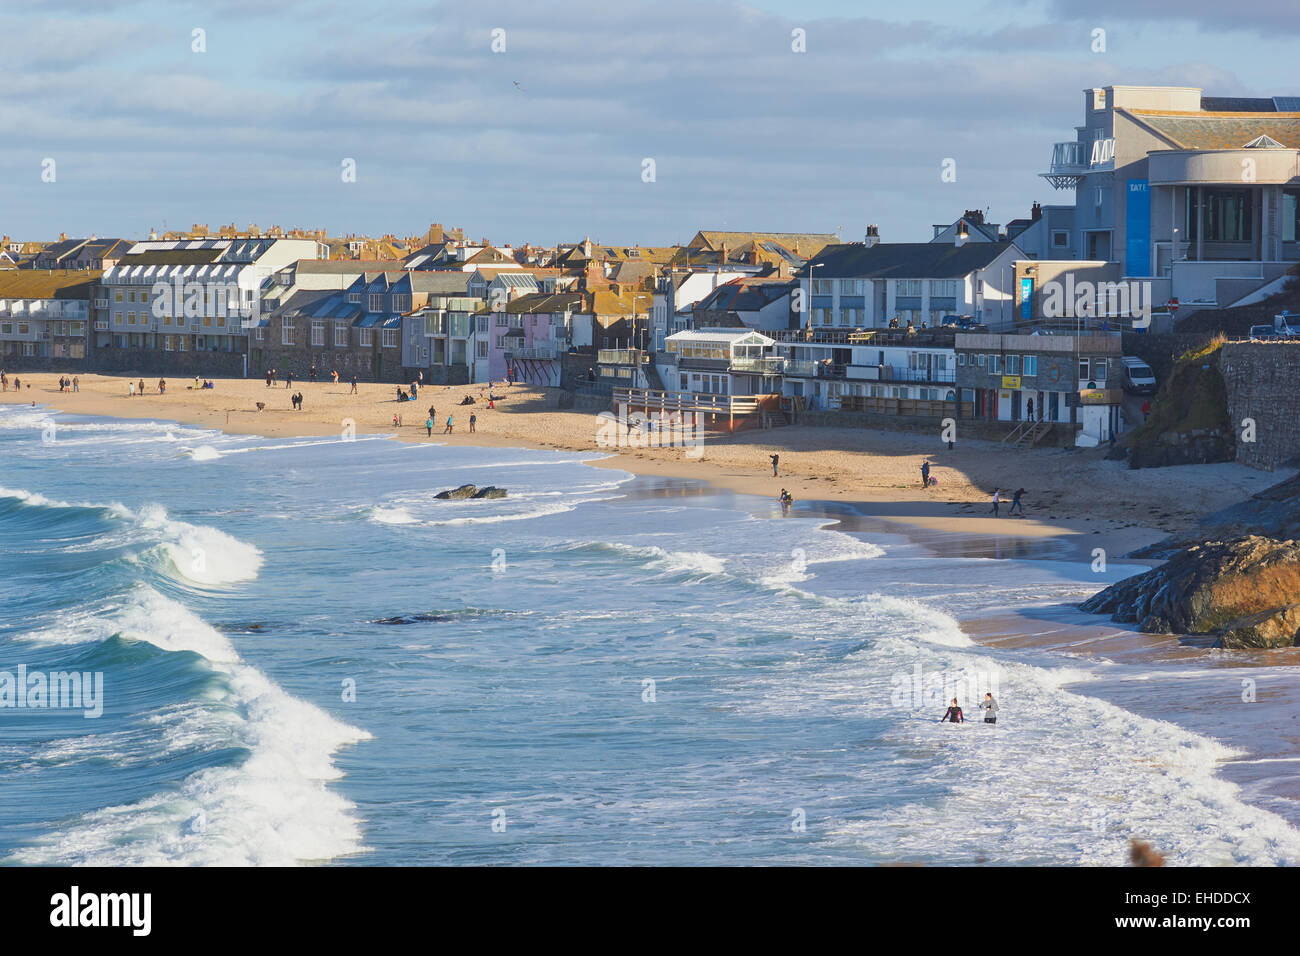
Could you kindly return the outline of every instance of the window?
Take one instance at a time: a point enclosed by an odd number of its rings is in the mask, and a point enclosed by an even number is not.
[[[123,302],[123,292],[119,289],[115,291],[115,302],[119,303]]]
[[[935,297],[954,298],[957,296],[957,286],[958,284],[956,280],[932,280],[930,283],[930,295]]]
[[[500,334],[495,336],[495,348],[498,350],[503,350],[505,346],[505,336]]]
[[[325,330],[323,321],[313,321],[311,325],[311,346],[323,346],[325,343]]]
[[[1252,215],[1253,207],[1251,192],[1244,189],[1205,189],[1202,213],[1206,241],[1250,241],[1253,235]],[[1194,241],[1197,237],[1197,214],[1195,190],[1188,189],[1186,203],[1187,238]]]
[[[989,373],[994,375],[1001,374],[1001,356],[997,354],[990,354],[988,357],[988,369]]]
[[[126,324],[131,325],[135,325],[136,313],[134,312],[127,312]]]
[[[173,335],[163,335],[163,347],[164,351],[174,351],[174,342]]]
[[[404,312],[410,309],[410,294],[393,294],[392,299],[392,311]]]
[[[202,322],[203,326],[207,327],[211,327],[212,323],[212,319],[211,316],[204,316]]]
[[[254,331],[254,340],[258,342],[264,342],[265,338],[265,329],[259,325]]]
[[[25,335],[29,334],[30,327],[28,323],[20,322],[18,325],[18,335]]]
[[[359,304],[361,300],[361,294],[357,292],[352,292],[347,295],[347,301],[351,304]]]
[[[476,319],[476,331],[481,334],[486,334],[489,329],[487,316],[478,316]]]
[[[382,310],[382,303],[383,297],[382,293],[371,293],[368,297],[368,311],[372,313],[378,312]]]
[[[399,330],[386,328],[382,330],[382,339],[381,343],[383,348],[396,348],[399,344],[398,334]]]
[[[840,289],[839,290],[841,295],[858,295],[862,294],[862,280],[856,280],[846,279],[839,282]]]
[[[338,348],[345,348],[348,344],[348,326],[343,323],[339,322],[334,324],[334,346]]]
[[[494,318],[494,327],[501,328],[507,327],[509,318],[506,314],[501,313],[497,313]]]
[[[1107,379],[1107,362],[1105,358],[1094,358],[1092,365],[1093,381],[1096,381],[1099,385],[1103,385]]]
[[[959,353],[957,356],[957,365],[961,367],[966,365],[966,353]]]
[[[1294,242],[1300,234],[1300,197],[1300,191],[1291,189],[1284,189],[1282,195],[1282,241],[1287,242]]]
[[[831,295],[833,292],[833,280],[827,279],[817,279],[812,281],[812,295]]]
[[[915,279],[901,279],[896,281],[896,295],[907,297],[919,297],[921,294],[921,280]]]
[[[1029,377],[1037,376],[1037,356],[1033,355],[1024,355],[1022,358],[1022,376]]]
[[[358,328],[359,345],[362,347],[373,347],[373,329],[369,328]]]
[[[689,390],[689,379],[687,373],[681,373],[680,378],[680,386],[681,390]]]
[[[1055,248],[1066,248],[1068,245],[1068,240],[1069,236],[1068,231],[1062,230],[1052,230],[1052,246]]]
[[[1014,376],[1020,374],[1020,356],[1016,354],[1010,354],[1005,357],[1005,374]]]
[[[189,348],[189,335],[179,335],[177,338],[177,350],[181,352],[186,352]]]
[[[1084,357],[1079,357],[1078,376],[1080,381],[1086,381],[1090,379],[1090,363],[1088,358]]]
[[[977,365],[980,367],[984,367],[986,363],[986,358],[985,354],[981,353],[975,357],[977,361]]]
[[[290,319],[282,319],[282,345],[291,346],[295,344],[295,334],[294,321]]]
[[[489,343],[485,340],[481,340],[476,343],[476,353],[478,358],[487,358],[489,355]]]

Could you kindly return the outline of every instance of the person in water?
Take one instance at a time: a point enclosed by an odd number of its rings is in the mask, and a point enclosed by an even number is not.
[[[985,699],[979,706],[985,711],[984,722],[987,723],[996,724],[999,707],[996,701],[991,693],[986,693]]]
[[[957,698],[953,698],[950,705],[940,722],[948,721],[953,723],[964,722],[964,717],[961,708],[959,707]]]

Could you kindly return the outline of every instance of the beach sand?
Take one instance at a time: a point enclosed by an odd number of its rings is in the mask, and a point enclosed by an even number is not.
[[[1104,535],[1108,554],[1117,555],[1191,526],[1198,518],[1289,477],[1294,471],[1262,473],[1231,463],[1133,471],[1104,457],[1105,450],[1015,449],[996,442],[962,439],[952,451],[934,435],[840,427],[793,426],[706,436],[702,458],[690,458],[682,448],[605,449],[598,446],[596,412],[558,409],[559,390],[497,385],[495,392],[507,396],[489,409],[486,385],[423,387],[416,402],[396,402],[396,385],[361,383],[355,396],[347,383],[297,381],[268,388],[262,379],[217,379],[213,390],[194,390],[194,380],[171,379],[160,396],[157,378],[146,378],[144,396],[128,396],[128,383],[139,377],[79,374],[79,392],[59,392],[56,373],[17,373],[23,384],[21,398],[11,387],[0,402],[44,404],[69,413],[169,420],[266,437],[341,435],[345,420],[352,420],[357,433],[393,434],[402,441],[560,449],[591,453],[594,465],[645,475],[701,480],[726,490],[775,498],[784,487],[797,499],[855,503],[864,514],[938,532],[1005,535],[1013,521],[1017,537]],[[1024,487],[1026,518],[1005,518],[1012,490]],[[937,486],[920,488],[920,465],[928,457]],[[1002,518],[989,515],[993,488],[1002,488]],[[780,478],[772,478],[769,454],[780,455]],[[430,405],[436,409],[433,437],[424,428]],[[289,396],[301,390],[305,408],[293,411]],[[477,415],[477,433],[467,432],[470,411]],[[448,414],[454,416],[454,432],[442,434]],[[466,394],[477,399],[474,406],[459,405]]]

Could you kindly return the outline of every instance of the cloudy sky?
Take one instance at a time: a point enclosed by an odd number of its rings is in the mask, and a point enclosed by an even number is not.
[[[194,223],[326,228],[330,233],[419,234],[435,221],[502,243],[571,241],[653,245],[687,241],[698,229],[836,232],[855,240],[874,222],[886,241],[920,241],[968,208],[984,208],[993,222],[1026,216],[1031,202],[1071,201],[1041,180],[1055,141],[1069,139],[1082,118],[1083,88],[1112,84],[1198,85],[1214,95],[1300,95],[1293,65],[1300,18],[1295,0],[1254,0],[1246,7],[1217,0],[926,0],[922,3],[869,0],[620,0],[592,4],[535,0],[351,3],[298,0],[31,1],[0,6],[0,232],[22,239],[84,234],[133,237]],[[940,179],[947,158],[956,162],[956,182]],[[1105,52],[1094,52],[1096,30],[1104,30]],[[803,30],[804,52],[793,50],[795,30]],[[343,181],[348,160],[355,162],[355,181]]]

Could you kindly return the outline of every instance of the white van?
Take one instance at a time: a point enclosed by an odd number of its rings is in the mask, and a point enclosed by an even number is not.
[[[1153,372],[1150,367],[1137,357],[1125,356],[1122,361],[1124,391],[1137,394],[1154,394],[1157,388],[1156,380]]]

